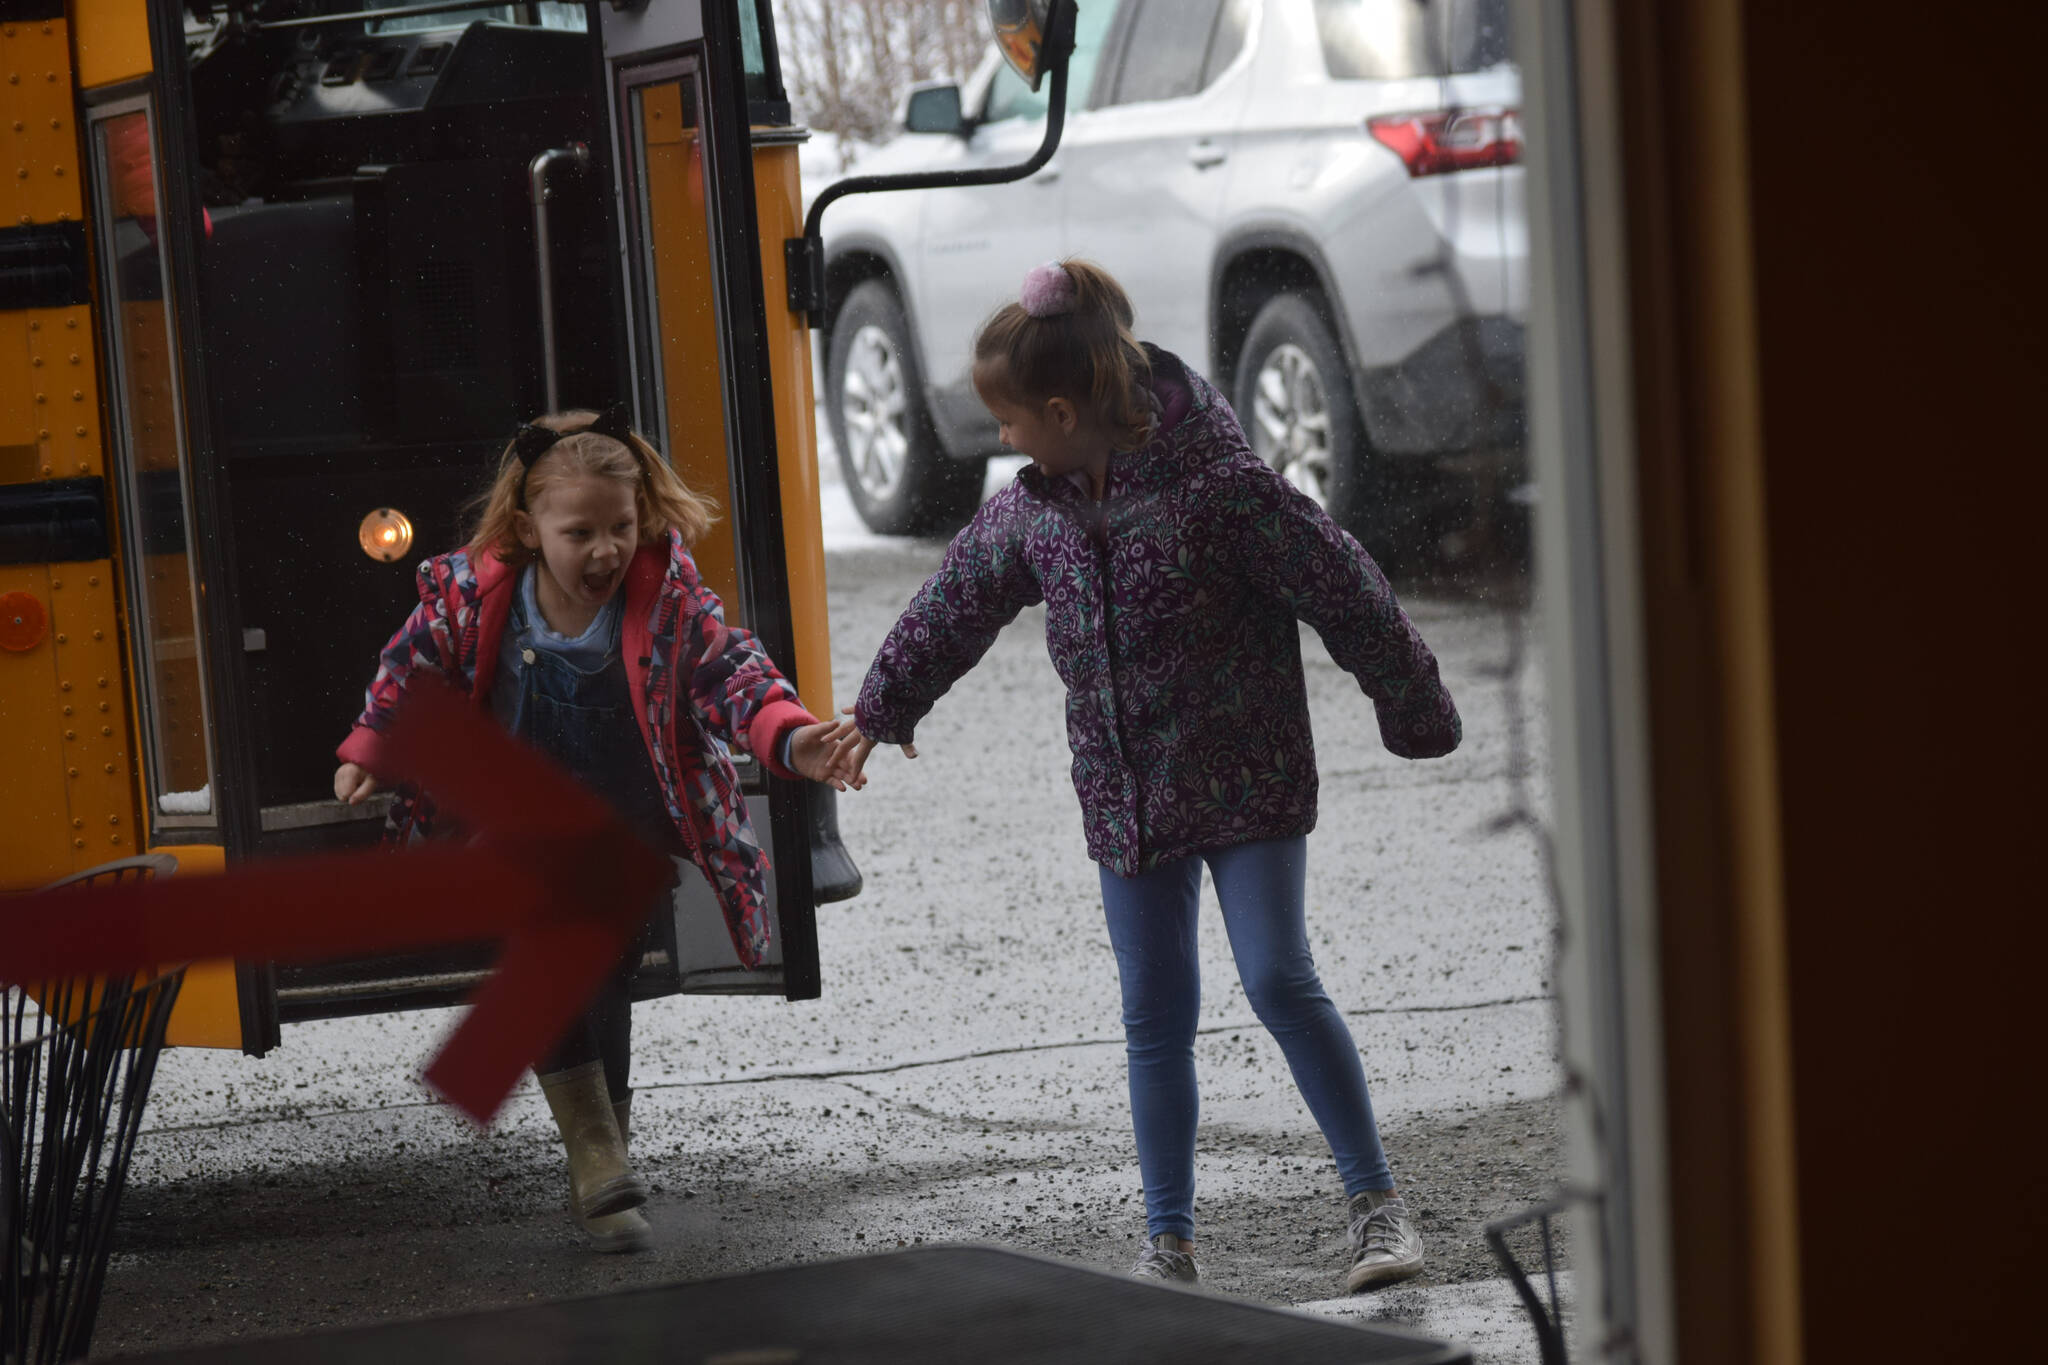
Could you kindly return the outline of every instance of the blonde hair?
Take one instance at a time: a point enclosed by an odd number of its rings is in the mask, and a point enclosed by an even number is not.
[[[669,463],[639,433],[629,431],[623,441],[587,429],[599,416],[590,410],[571,410],[538,418],[531,424],[566,433],[527,467],[517,455],[514,443],[507,446],[491,486],[475,503],[475,524],[467,543],[472,559],[489,553],[510,564],[522,565],[538,557],[517,538],[517,515],[537,505],[549,486],[559,479],[581,475],[609,478],[634,486],[641,544],[656,543],[674,528],[687,548],[696,545],[717,518],[713,504],[687,487]]]
[[[1035,404],[1064,397],[1083,414],[1109,429],[1116,449],[1136,449],[1150,438],[1156,416],[1149,392],[1151,369],[1148,357],[1131,332],[1135,316],[1126,292],[1107,271],[1091,262],[1070,258],[1059,263],[1075,287],[1070,310],[1036,317],[1016,300],[1001,306],[983,325],[974,343],[973,380],[978,392]]]

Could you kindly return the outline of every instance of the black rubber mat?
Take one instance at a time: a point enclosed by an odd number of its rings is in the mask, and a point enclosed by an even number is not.
[[[1404,1332],[1349,1324],[1130,1279],[996,1247],[952,1246],[920,1248],[455,1317],[131,1357],[187,1365],[226,1365],[285,1360],[313,1365],[523,1365],[527,1362],[617,1362],[630,1365],[921,1365],[931,1362],[973,1362],[977,1365],[1255,1362],[1294,1365],[1454,1365],[1471,1360],[1467,1351]]]

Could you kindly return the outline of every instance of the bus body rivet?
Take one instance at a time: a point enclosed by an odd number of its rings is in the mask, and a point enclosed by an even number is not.
[[[110,703],[103,701],[98,704],[98,708],[102,713],[107,712],[110,708]]]
[[[95,641],[104,639],[104,632],[100,629],[95,629],[92,633],[92,637]]]
[[[104,737],[110,737],[113,733],[110,726],[103,726],[101,732]]]
[[[65,705],[62,709],[62,714],[68,716],[73,713],[73,708],[69,705]]]
[[[77,733],[73,730],[66,730],[64,736],[67,741],[75,741]]]
[[[87,435],[87,428],[83,426],[75,427],[75,435],[79,437],[83,437]]]
[[[95,576],[90,576],[88,580],[88,586],[93,587],[97,587],[99,584],[99,579]]]
[[[85,846],[85,840],[82,838],[76,838],[74,841],[74,846],[79,849],[83,849]]]
[[[83,829],[83,820],[75,817],[72,823],[75,829]]]
[[[110,836],[110,845],[118,845],[123,841],[119,833],[114,835]]]
[[[117,826],[119,823],[119,819],[118,815],[110,815],[108,818],[108,822],[110,826]]]
[[[79,775],[79,770],[74,767],[67,770],[69,777],[76,779]]]
[[[109,763],[103,766],[106,773],[112,775],[115,771],[115,764]]]
[[[61,645],[68,643],[68,635],[60,632],[56,637],[56,642]]]
[[[72,684],[68,681],[60,683],[60,689],[67,692],[72,690]]]
[[[31,368],[40,367],[43,363],[42,357],[36,356],[31,358]]]

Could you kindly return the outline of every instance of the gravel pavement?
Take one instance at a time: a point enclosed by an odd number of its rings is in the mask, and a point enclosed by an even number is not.
[[[656,1249],[635,1258],[589,1255],[562,1211],[562,1165],[543,1103],[529,1085],[483,1135],[426,1099],[415,1076],[451,1023],[446,1010],[296,1025],[266,1059],[188,1050],[165,1054],[133,1171],[96,1342],[102,1354],[420,1316],[936,1241],[992,1241],[1116,1270],[1133,1260],[1143,1220],[1124,1089],[1116,979],[1068,774],[1059,685],[1044,654],[1042,613],[1026,613],[919,729],[919,760],[879,751],[868,791],[841,799],[842,833],[867,878],[862,897],[820,909],[823,999],[676,998],[642,1004],[636,1014],[635,1156],[652,1183]],[[1511,801],[1502,665],[1527,613],[1425,588],[1404,595],[1465,714],[1466,743],[1445,761],[1404,763],[1379,745],[1370,706],[1309,634],[1304,649],[1323,782],[1321,825],[1310,838],[1309,925],[1324,982],[1358,1037],[1396,1176],[1418,1209],[1431,1260],[1420,1281],[1361,1299],[1343,1299],[1344,1213],[1333,1166],[1271,1040],[1250,1016],[1211,899],[1200,931],[1205,990],[1197,1061],[1204,1087],[1197,1214],[1206,1285],[1215,1291],[1417,1327],[1472,1343],[1483,1361],[1534,1361],[1534,1340],[1480,1236],[1481,1224],[1547,1198],[1562,1175],[1548,909],[1529,836],[1493,827]],[[826,513],[836,696],[849,700],[876,645],[943,547],[869,536],[828,481]],[[1546,773],[1539,670],[1529,661],[1513,681],[1526,695],[1534,773]]]

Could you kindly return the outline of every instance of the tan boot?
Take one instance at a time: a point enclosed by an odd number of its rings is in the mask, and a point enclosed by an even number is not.
[[[592,1250],[605,1254],[637,1252],[648,1249],[652,1243],[652,1227],[638,1209],[628,1209],[619,1213],[585,1218],[578,1205],[572,1181],[569,1196],[570,1211],[589,1238]],[[629,1144],[630,1098],[612,1103],[611,1107],[623,1147]]]
[[[537,1076],[568,1153],[572,1204],[585,1216],[594,1217],[617,1213],[645,1202],[648,1192],[642,1180],[630,1169],[609,1098],[602,1063],[594,1061],[567,1071]]]

